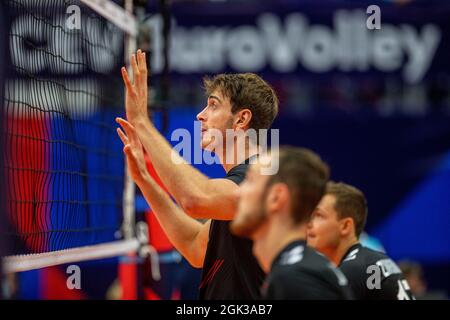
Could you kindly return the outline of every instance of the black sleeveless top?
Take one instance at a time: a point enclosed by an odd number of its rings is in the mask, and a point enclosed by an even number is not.
[[[252,241],[248,239],[237,237],[231,234],[229,227],[230,221],[212,220],[210,229],[208,245],[204,262],[202,278],[199,298],[203,300],[212,300],[232,299],[236,300],[251,299],[260,299],[260,288],[264,280],[265,276],[252,252]],[[235,167],[228,172],[226,178],[238,184],[244,180],[246,171],[249,165],[248,159],[246,162]]]

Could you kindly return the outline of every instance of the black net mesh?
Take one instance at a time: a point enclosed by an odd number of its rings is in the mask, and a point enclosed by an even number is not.
[[[6,76],[4,87],[4,117],[1,131],[4,143],[1,162],[10,226],[5,234],[15,245],[9,254],[45,252],[104,242],[116,239],[122,222],[122,204],[124,173],[121,141],[116,137],[114,117],[123,113],[123,89],[119,70],[123,63],[124,32],[78,1],[44,0],[7,0],[4,4],[10,20],[6,23],[7,49],[5,62]]]

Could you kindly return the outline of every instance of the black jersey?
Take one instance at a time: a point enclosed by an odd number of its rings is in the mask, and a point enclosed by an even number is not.
[[[237,237],[231,234],[229,229],[230,221],[212,220],[209,235],[209,239],[204,262],[201,284],[200,285],[200,299],[256,299],[260,298],[260,288],[263,282],[265,275],[258,263],[252,252],[252,241],[248,239]],[[249,161],[235,167],[228,172],[226,178],[238,184],[244,180]]]
[[[306,245],[306,241],[294,241],[282,250],[272,264],[271,270],[264,284],[262,291],[264,299],[289,300],[334,299],[332,300],[352,299],[352,293],[348,286],[348,281],[340,270],[334,267],[326,257]]]
[[[371,300],[407,300],[414,299],[409,286],[397,264],[383,253],[364,247],[360,244],[356,244],[350,247],[340,263],[339,267],[348,279],[351,287],[356,299]]]

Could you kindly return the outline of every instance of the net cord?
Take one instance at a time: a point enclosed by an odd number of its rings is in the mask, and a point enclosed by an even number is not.
[[[64,264],[92,260],[114,257],[138,251],[140,244],[137,239],[132,239],[128,240],[123,240],[87,246],[68,249],[36,254],[8,256],[3,258],[3,272],[6,274],[26,271]]]

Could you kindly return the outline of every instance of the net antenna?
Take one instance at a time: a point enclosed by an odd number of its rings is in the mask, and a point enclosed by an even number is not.
[[[43,240],[39,238],[42,234],[38,235],[39,252],[35,253],[11,255],[3,258],[3,273],[11,273],[32,270],[61,264],[121,256],[140,251],[144,240],[139,240],[135,231],[135,221],[134,202],[135,186],[126,168],[122,203],[123,217],[120,235],[123,239],[89,245],[75,246],[71,244],[68,248],[54,250],[40,244],[54,239],[52,235],[59,241],[63,242],[65,238],[70,238],[69,233],[86,232],[82,230],[50,230]],[[80,4],[87,6],[100,16],[120,29],[124,34],[124,58],[128,70],[131,74],[130,58],[131,53],[136,51],[136,39],[138,27],[137,21],[133,14],[133,0],[125,0],[125,10],[110,0],[79,0]],[[31,106],[20,100],[11,103],[11,96],[20,96],[26,87],[13,87],[5,97],[9,96],[9,104]],[[30,2],[18,0],[8,0],[15,6],[24,7]],[[75,94],[84,94],[88,96],[93,94],[84,90],[79,89],[69,92]],[[47,138],[44,143],[50,143],[52,148],[54,143],[61,143]],[[59,54],[49,53],[53,56],[66,62]],[[50,202],[50,211],[55,200],[42,201],[42,203]],[[33,15],[30,9],[29,13],[36,21],[42,18]],[[67,102],[68,92],[64,92],[63,102]],[[51,175],[54,171],[42,171],[42,174]],[[48,182],[43,182],[48,184],[52,183],[51,176]],[[64,31],[60,25],[55,27]],[[75,61],[74,66],[82,64]],[[70,1],[64,1],[67,6]],[[89,44],[89,39],[83,41]],[[33,75],[32,81],[37,81]],[[94,205],[101,205],[101,203],[94,203]],[[63,85],[63,89],[69,90]],[[87,60],[92,59],[93,55]],[[74,143],[69,146],[73,147]]]

